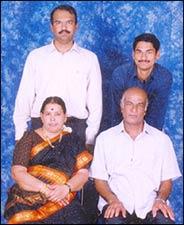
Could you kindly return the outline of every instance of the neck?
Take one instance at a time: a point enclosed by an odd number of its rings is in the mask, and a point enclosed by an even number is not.
[[[54,44],[56,48],[59,52],[64,53],[68,51],[72,48],[73,44],[73,41],[72,41],[68,43],[64,43],[58,40],[54,40]]]
[[[135,139],[143,130],[144,125],[143,121],[141,124],[130,124],[124,121],[124,128],[126,131],[134,141]]]
[[[44,137],[45,138],[49,138],[50,139],[60,134],[61,132],[61,130],[60,130],[56,132],[51,132],[47,131],[43,126],[42,128],[42,133]]]
[[[143,81],[148,79],[152,71],[153,67],[151,68],[146,70],[142,70],[138,68],[137,69],[138,78]]]

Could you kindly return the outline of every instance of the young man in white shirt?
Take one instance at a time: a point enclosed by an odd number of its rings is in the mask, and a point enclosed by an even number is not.
[[[77,19],[77,14],[74,8],[68,5],[60,5],[51,11],[51,29],[54,35],[54,39],[51,44],[39,48],[32,51],[28,56],[25,65],[21,81],[16,99],[15,108],[13,117],[15,126],[15,138],[17,142],[21,138],[28,127],[27,122],[31,120],[33,130],[41,126],[41,122],[39,115],[41,105],[46,98],[52,96],[57,96],[62,98],[66,105],[68,117],[66,125],[70,126],[73,130],[85,144],[87,149],[93,149],[95,138],[99,129],[102,113],[102,100],[101,73],[99,63],[96,55],[92,52],[77,45],[77,44],[74,40],[74,35],[77,29],[78,24]]]
[[[147,124],[144,119],[148,104],[148,97],[146,92],[142,89],[138,87],[133,87],[126,90],[123,95],[121,101],[121,111],[124,119],[120,124],[103,132],[97,137],[93,161],[91,167],[91,175],[95,180],[95,184],[100,196],[98,208],[101,212],[106,224],[128,224],[132,223],[153,224],[174,224],[174,214],[168,202],[168,198],[171,192],[172,186],[172,181],[181,175],[177,162],[176,157],[171,140],[167,135],[155,128]]]

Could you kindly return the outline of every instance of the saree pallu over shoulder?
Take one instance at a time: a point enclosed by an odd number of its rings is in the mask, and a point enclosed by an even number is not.
[[[49,143],[46,141],[44,141],[38,144],[34,147],[32,148],[31,153],[31,159],[35,156],[40,152],[45,149],[45,148],[49,146]],[[55,137],[50,140],[51,144],[58,140],[59,140],[59,139],[61,135],[63,136],[67,134],[69,134],[69,132],[65,131],[61,131],[61,133]]]
[[[35,209],[29,209],[25,208],[11,216],[9,220],[8,219],[8,224],[19,224],[33,222],[37,221],[41,221],[51,216],[55,213],[64,208],[65,206],[61,204],[55,203],[50,201],[46,201],[37,208]],[[28,173],[37,178],[41,180],[43,180],[47,183],[52,184],[65,184],[68,180],[69,178],[63,171],[43,165],[34,165],[29,167],[28,168]],[[74,166],[74,174],[79,170],[83,168],[91,161],[93,156],[86,150],[85,150],[81,152],[76,156],[76,162]],[[31,154],[31,158],[35,157],[40,151],[44,150],[44,148],[48,146],[46,142],[43,142],[39,144],[32,148]],[[76,196],[76,192],[70,192],[67,197],[70,204],[75,197]],[[53,142],[58,140],[56,139],[59,139],[59,136],[56,137],[50,140]],[[69,132],[65,132],[66,135]]]

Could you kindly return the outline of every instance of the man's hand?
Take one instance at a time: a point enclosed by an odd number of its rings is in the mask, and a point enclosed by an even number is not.
[[[153,205],[152,209],[152,213],[153,217],[156,217],[157,211],[160,210],[167,219],[168,215],[172,221],[173,220],[174,222],[175,218],[174,220],[174,215],[173,211],[169,205],[167,205],[167,204],[164,200],[160,199],[156,199]]]
[[[118,200],[115,200],[111,202],[107,208],[104,214],[104,217],[107,218],[118,217],[120,214],[120,212],[125,219],[126,215],[126,210],[123,205],[123,203]]]

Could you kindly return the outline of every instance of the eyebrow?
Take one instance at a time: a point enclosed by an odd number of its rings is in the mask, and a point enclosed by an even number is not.
[[[146,49],[146,51],[153,51],[155,49],[153,48],[149,49]],[[137,51],[144,51],[142,49],[138,48],[136,48],[135,51],[139,50]]]

